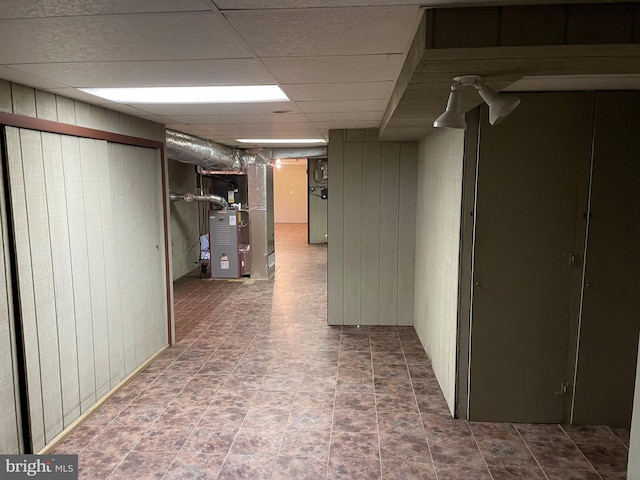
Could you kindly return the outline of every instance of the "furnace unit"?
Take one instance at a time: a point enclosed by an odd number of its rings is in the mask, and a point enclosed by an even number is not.
[[[241,274],[240,270],[239,251],[239,226],[238,211],[233,209],[227,210],[211,210],[209,213],[210,235],[210,274],[212,278],[239,278]]]

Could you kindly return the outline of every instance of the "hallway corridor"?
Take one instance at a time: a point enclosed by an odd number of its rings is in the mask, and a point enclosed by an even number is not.
[[[381,479],[480,480],[625,480],[629,431],[599,427],[562,427],[557,425],[487,424],[451,419],[431,366],[412,327],[327,327],[326,322],[326,245],[307,245],[305,225],[278,225],[276,231],[276,277],[270,281],[219,281],[187,276],[175,284],[175,302],[177,343],[104,404],[55,449],[55,453],[80,454],[80,479],[140,480],[271,479],[286,480]]]

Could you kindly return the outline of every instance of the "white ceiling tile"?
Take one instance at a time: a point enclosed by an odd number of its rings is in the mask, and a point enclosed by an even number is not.
[[[271,114],[275,111],[290,111],[290,113],[299,113],[302,111],[292,102],[261,102],[263,103],[215,104],[179,104],[175,105],[169,104],[138,104],[137,107],[148,112],[160,115],[187,115],[191,116],[208,115],[260,115]]]
[[[229,131],[223,131],[217,130],[211,131],[211,135],[218,135],[233,139],[262,138],[277,138],[281,139],[290,138],[323,138],[316,128],[312,130],[304,131],[290,131],[286,132],[271,130],[247,132],[243,130]]]
[[[293,130],[303,130],[313,128],[312,122],[275,122],[273,123],[214,123],[203,124],[199,126],[203,128],[226,129],[242,128],[247,130],[254,129],[271,129],[275,128]]]
[[[223,13],[256,53],[260,57],[304,56],[375,54],[404,52],[410,38],[413,38],[415,26],[422,13],[418,6],[404,6],[391,7],[366,7],[318,9],[258,10],[230,10]]]
[[[350,121],[336,122],[332,121],[330,122],[314,122],[314,126],[319,130],[328,129],[337,129],[360,128],[376,128],[379,126],[379,122],[372,121],[360,122],[354,121]]]
[[[0,64],[73,62],[86,61],[154,60],[204,59],[253,57],[251,51],[238,39],[237,35],[220,14],[211,12],[188,13],[123,15],[105,15],[85,17],[65,17],[16,20],[0,20],[0,45],[11,45],[11,48],[0,49]]]
[[[401,68],[404,56],[400,54],[387,54],[385,55],[359,55],[345,56],[311,57],[264,58],[263,62],[276,79],[280,82],[288,84],[302,83],[362,82],[375,80],[380,81],[396,79]]]
[[[160,116],[154,115],[137,115],[141,118],[142,118],[158,123],[165,125],[170,121],[168,118]]]
[[[246,9],[262,9],[266,8],[273,9],[296,8],[317,8],[336,7],[359,6],[409,5],[423,5],[430,2],[422,0],[271,0],[265,5],[265,0],[214,0],[214,3],[221,9],[235,9],[239,10]],[[448,2],[439,0],[437,5],[441,5]],[[464,0],[468,3],[474,3],[474,0]]]
[[[349,112],[375,112],[380,111],[384,112],[388,103],[386,99],[381,99],[377,100],[354,100],[332,101],[306,102],[297,102],[297,106],[305,113],[328,113],[332,112],[336,113]]]
[[[241,59],[194,60],[158,61],[102,62],[20,64],[11,67],[17,70],[53,80],[59,83],[74,87],[124,87],[153,86],[197,86],[220,85],[260,85],[277,83],[274,79],[258,60],[245,58]]]
[[[378,122],[382,119],[383,111],[378,112],[359,112],[337,113],[319,113],[307,114],[307,118],[312,122],[337,121],[374,121]]]
[[[254,132],[257,134],[261,132],[264,133],[284,132],[283,135],[297,134],[297,136],[301,136],[305,134],[304,132],[311,132],[315,131],[315,127],[310,123],[294,123],[290,124],[284,123],[278,123],[276,124],[199,124],[188,124],[192,127],[198,128],[202,130],[213,131],[218,132],[222,134],[226,134],[230,132],[243,132],[243,134]]]
[[[46,78],[40,77],[16,70],[9,67],[0,65],[0,78],[9,81],[36,88],[46,89],[53,88],[61,88],[65,86]]]
[[[0,12],[0,19],[17,18],[51,17],[112,14],[131,13],[200,11],[212,9],[212,5],[209,0],[112,0],[108,1],[100,0],[58,0],[54,1],[46,0],[3,0]]]
[[[311,8],[351,7],[355,6],[364,7],[368,6],[417,5],[424,7],[460,6],[464,7],[473,6],[494,6],[498,3],[494,0],[269,0],[267,4],[264,0],[214,0],[215,4],[222,10],[228,9],[239,10],[270,9]],[[509,5],[524,5],[558,3],[586,3],[585,0],[508,0]]]
[[[298,102],[348,100],[377,100],[388,99],[394,86],[394,81],[384,81],[382,82],[342,83],[320,84],[302,84],[282,85],[282,87],[288,95],[291,100]]]
[[[89,94],[85,92],[70,87],[65,86],[61,88],[47,88],[47,90],[53,93],[64,96],[74,99],[97,105],[106,106],[115,109],[119,104],[94,95]]]
[[[256,115],[204,115],[200,116],[180,115],[170,115],[176,123],[200,124],[207,123],[251,124],[274,123],[294,123],[307,122],[306,117],[302,114],[297,114],[278,114]]]

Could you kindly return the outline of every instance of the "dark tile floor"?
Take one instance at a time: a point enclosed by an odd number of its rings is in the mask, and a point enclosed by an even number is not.
[[[175,294],[178,342],[106,403],[56,449],[56,453],[79,453],[81,479],[152,479],[175,480],[236,479],[383,479],[500,480],[523,479],[570,480],[623,480],[626,476],[629,431],[601,426],[580,427],[548,425],[475,423],[451,419],[429,362],[412,327],[327,327],[326,322],[326,247],[306,245],[306,225],[279,225],[277,229],[277,272],[275,280],[234,282],[186,278],[177,283]]]

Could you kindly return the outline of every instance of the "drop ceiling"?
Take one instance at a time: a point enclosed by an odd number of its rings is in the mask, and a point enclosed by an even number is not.
[[[477,72],[458,71],[469,59],[443,58],[432,64],[431,80],[423,83],[416,104],[421,110],[425,102],[432,106],[423,113],[398,102],[398,80],[421,22],[425,6],[482,5],[492,3],[481,0],[268,0],[56,0],[3,0],[0,12],[0,79],[8,80],[160,122],[171,128],[229,145],[238,145],[235,138],[328,138],[329,128],[373,128],[390,125],[391,138],[401,138],[407,110],[422,118],[407,129],[406,138],[416,138],[428,132],[427,126],[445,104],[451,67],[455,67],[455,74],[482,73],[483,62],[476,63]],[[278,84],[292,101],[275,103],[162,105],[136,104],[120,105],[76,90],[87,87]],[[517,64],[505,67],[497,87],[504,88],[523,76]],[[416,93],[410,89],[399,94],[408,104]],[[510,1],[510,5],[532,2]]]

